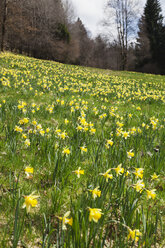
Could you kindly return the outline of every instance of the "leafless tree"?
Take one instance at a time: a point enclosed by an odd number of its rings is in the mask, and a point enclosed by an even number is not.
[[[67,23],[74,23],[75,19],[75,13],[73,5],[71,1],[69,0],[62,0],[63,7],[64,11],[64,15],[66,19]]]
[[[133,33],[134,33],[136,24],[135,21],[137,17],[137,14],[138,4],[137,0],[108,0],[106,10],[107,15],[104,24],[106,27],[111,29],[111,33],[115,33],[117,38],[116,39],[118,43],[120,48],[121,64],[121,69],[124,70],[127,68],[127,54],[128,50],[129,40]]]

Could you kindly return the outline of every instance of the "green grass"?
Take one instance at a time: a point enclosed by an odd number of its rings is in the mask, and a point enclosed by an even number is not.
[[[165,76],[128,72],[110,71],[62,64],[50,61],[45,61],[7,53],[0,53],[0,60],[0,200],[0,247],[64,247],[69,248],[142,247],[165,247],[164,227],[165,205],[164,161],[165,153]],[[28,178],[25,172],[26,166],[34,169]],[[143,186],[139,192],[135,186],[140,179]],[[26,197],[35,191],[38,199]],[[78,179],[76,172],[80,166],[82,173]],[[91,213],[94,208],[100,209],[101,213],[97,212]],[[138,175],[134,174],[138,168],[142,168]],[[107,170],[110,178],[106,180],[106,175],[104,174]],[[69,210],[68,217],[61,219]],[[68,154],[64,154],[64,149],[69,149]],[[128,152],[132,152],[132,158],[128,157]],[[153,179],[154,172],[159,178]],[[88,148],[83,153],[81,147]],[[95,188],[96,198],[92,198]],[[26,200],[26,209],[22,208]],[[112,141],[111,145],[108,145],[108,140]],[[156,197],[152,190],[155,189]],[[30,207],[28,212],[28,203]]]

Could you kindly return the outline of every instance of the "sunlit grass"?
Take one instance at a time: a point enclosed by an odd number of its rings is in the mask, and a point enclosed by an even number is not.
[[[64,247],[83,248],[92,247],[96,248],[107,247],[164,247],[165,186],[164,182],[165,132],[165,89],[165,77],[129,72],[114,72],[61,64],[56,62],[44,61],[3,52],[0,56],[0,153],[1,162],[0,193],[0,243],[2,247]]]

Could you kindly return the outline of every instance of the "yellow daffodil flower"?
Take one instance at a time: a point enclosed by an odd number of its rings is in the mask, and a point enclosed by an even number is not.
[[[32,123],[35,127],[37,124],[38,123],[34,120],[33,119]]]
[[[158,179],[158,177],[160,176],[156,175],[155,171],[153,175],[151,175],[151,179],[154,180]]]
[[[137,229],[132,230],[129,228],[128,240],[131,238],[133,241],[138,242],[140,236],[142,236],[142,233]]]
[[[73,173],[77,174],[77,177],[80,178],[80,175],[84,175],[84,170],[81,170],[81,167],[79,167],[78,170],[73,171]]]
[[[16,125],[14,130],[17,132],[18,132],[22,133],[23,131],[23,129],[21,127],[17,126]]]
[[[111,140],[107,140],[107,145],[108,145],[112,146],[114,142]]]
[[[141,193],[145,187],[145,185],[143,181],[144,180],[138,180],[136,184],[133,185],[133,186],[136,190],[136,191]]]
[[[152,199],[150,198],[155,199],[156,195],[155,191],[157,190],[155,189],[151,190],[147,190],[146,188],[147,195],[147,199]]]
[[[81,146],[83,147],[80,147],[81,151],[81,153],[86,152],[87,152],[87,148],[85,146]]]
[[[28,179],[32,178],[33,170],[33,168],[31,167],[26,167],[24,170],[27,177],[27,179]]]
[[[46,133],[49,133],[50,132],[50,128],[46,128]]]
[[[123,174],[124,172],[124,168],[120,167],[123,165],[121,164],[119,164],[117,168],[114,168],[115,172],[116,172],[117,176]]]
[[[90,131],[91,134],[95,134],[96,130],[95,128],[91,128]]]
[[[101,192],[102,191],[98,190],[99,186],[97,187],[96,188],[92,190],[88,190],[93,193],[92,194],[93,199],[94,199],[98,196],[99,198],[101,196]]]
[[[122,131],[123,138],[126,139],[129,137],[130,137],[129,134],[129,132],[124,131],[123,133]]]
[[[30,212],[32,207],[36,207],[38,203],[37,198],[39,198],[39,196],[38,195],[34,195],[35,192],[32,192],[30,195],[26,196],[24,196],[25,201],[22,207],[23,208],[27,207],[26,208],[27,213],[29,213]]]
[[[64,121],[66,125],[69,123],[69,120],[65,119]]]
[[[39,132],[41,135],[42,136],[44,136],[45,132],[42,128]]]
[[[79,125],[78,125],[76,129],[79,131],[82,131],[83,129],[83,127]]]
[[[89,208],[89,213],[90,211],[89,215],[89,219],[90,223],[92,220],[97,223],[98,221],[101,217],[101,215],[104,213],[100,212],[103,210],[96,208]]]
[[[28,139],[27,138],[24,142],[27,147],[30,146],[30,140]]]
[[[59,133],[60,138],[64,140],[67,136],[67,133],[65,131],[63,132],[60,134]]]
[[[143,178],[143,174],[144,170],[143,168],[135,168],[136,171],[132,173],[137,177],[138,177],[142,179]]]
[[[73,218],[71,217],[72,218],[67,218],[70,214],[72,212],[69,211],[65,213],[63,217],[58,217],[58,220],[59,218],[62,222],[62,229],[64,230],[68,229],[66,228],[66,224],[70,225],[71,227],[73,223]]]
[[[71,153],[70,149],[65,147],[62,152],[64,154],[69,155]]]
[[[129,159],[133,158],[134,156],[134,151],[133,153],[131,149],[128,153],[127,151],[127,155]]]
[[[112,170],[110,169],[108,169],[105,173],[101,173],[99,174],[104,176],[105,179],[106,177],[106,182],[108,182],[108,179],[112,179],[113,177],[113,175],[108,173]]]

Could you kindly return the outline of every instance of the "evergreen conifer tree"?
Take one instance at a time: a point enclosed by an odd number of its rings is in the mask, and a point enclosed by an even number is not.
[[[135,50],[136,60],[136,69],[141,71],[145,71],[146,70],[145,65],[149,63],[150,63],[151,59],[150,45],[150,41],[147,34],[146,24],[144,15],[142,15],[139,21],[138,26],[139,29],[138,34]],[[148,70],[147,72],[149,72]]]
[[[150,50],[152,58],[152,62],[157,64],[160,68],[161,66],[161,71],[164,70],[163,66],[165,58],[165,44],[164,46],[165,40],[164,41],[165,35],[165,28],[163,24],[163,17],[161,13],[161,8],[159,0],[147,0],[144,10],[144,15],[146,27],[147,35],[149,39],[150,43]]]

